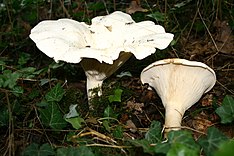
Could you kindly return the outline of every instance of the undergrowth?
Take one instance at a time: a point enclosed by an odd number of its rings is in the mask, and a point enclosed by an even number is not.
[[[166,155],[170,156],[183,155],[199,155],[216,156],[231,155],[234,146],[233,135],[229,135],[220,127],[229,127],[233,129],[234,112],[233,79],[229,78],[233,75],[233,53],[223,53],[219,48],[215,39],[216,29],[213,23],[218,20],[227,22],[233,31],[234,25],[234,13],[233,2],[229,0],[221,1],[194,1],[190,0],[184,1],[154,1],[146,0],[141,2],[141,7],[149,10],[145,12],[137,12],[131,15],[135,21],[150,20],[165,27],[167,31],[174,33],[175,37],[171,45],[167,50],[161,51],[141,61],[132,58],[109,79],[104,83],[103,96],[92,98],[93,110],[89,110],[85,86],[85,76],[79,64],[56,63],[40,52],[28,36],[32,27],[42,20],[48,19],[69,18],[90,23],[90,19],[99,15],[105,15],[116,10],[124,11],[130,5],[124,1],[112,1],[108,0],[92,1],[78,1],[60,0],[56,1],[34,0],[11,0],[0,2],[0,67],[1,71],[0,80],[0,116],[1,154],[6,155],[43,156],[56,155],[60,156],[69,155],[96,155]],[[208,117],[214,116],[218,119],[206,126],[203,131],[183,126],[182,130],[170,132],[166,141],[162,135],[163,127],[163,108],[158,97],[141,85],[138,78],[141,70],[153,61],[169,57],[182,57],[200,60],[207,63],[213,67],[217,73],[219,80],[212,94],[210,107],[206,108],[197,106],[192,108],[200,111],[187,113],[188,118],[206,112],[213,112]],[[188,53],[186,45],[194,44],[196,39],[209,42],[216,47],[203,53]]]

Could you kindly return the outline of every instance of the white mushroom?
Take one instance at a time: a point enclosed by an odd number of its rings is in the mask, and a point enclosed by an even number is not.
[[[215,73],[211,68],[204,64],[200,62],[193,61],[189,61],[184,59],[179,59],[176,58],[172,59],[168,59],[157,61],[151,64],[142,71],[141,76],[141,80],[143,84],[149,84],[149,86],[155,89],[161,99],[163,104],[165,108],[165,134],[171,130],[179,130],[181,126],[182,118],[186,110],[198,101],[204,93],[210,91],[216,82],[216,77]]]
[[[137,59],[142,59],[155,52],[155,48],[162,49],[167,47],[173,38],[173,34],[166,33],[163,27],[159,25],[155,25],[153,22],[147,21],[136,23],[129,15],[119,11],[117,11],[109,15],[96,17],[92,19],[92,24],[88,25],[82,22],[78,22],[70,19],[60,19],[56,21],[50,20],[40,22],[40,23],[31,30],[30,38],[34,41],[39,49],[47,55],[57,61],[62,60],[71,63],[79,63],[80,61],[87,77],[87,90],[89,100],[92,96],[90,89],[102,86],[103,81],[112,74],[133,54],[135,55]],[[99,95],[101,95],[101,91],[100,89]]]

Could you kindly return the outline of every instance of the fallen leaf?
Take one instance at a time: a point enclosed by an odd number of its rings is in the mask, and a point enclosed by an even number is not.
[[[207,94],[203,99],[202,97],[201,104],[203,106],[211,106],[213,102],[213,94]]]
[[[144,107],[144,103],[137,103],[132,101],[128,101],[127,104],[127,106],[126,107],[131,110],[135,110],[141,113],[143,112],[142,108]]]
[[[234,54],[234,37],[232,33],[232,31],[227,21],[221,21],[217,19],[214,23],[214,27],[215,26],[217,30],[217,34],[215,38],[216,44],[220,52],[227,54]]]
[[[194,117],[194,118],[192,122],[193,128],[200,131],[205,133],[207,131],[207,127],[208,128],[213,125],[212,120],[211,122],[208,118],[208,115],[203,112],[201,112],[201,113]]]
[[[137,127],[135,125],[132,121],[133,120],[128,120],[126,123],[126,128],[129,128],[131,132],[135,133],[137,131]]]
[[[141,7],[140,2],[140,0],[132,0],[130,4],[129,8],[126,9],[126,11],[128,14],[132,14],[138,11],[141,12],[147,12],[148,10]]]

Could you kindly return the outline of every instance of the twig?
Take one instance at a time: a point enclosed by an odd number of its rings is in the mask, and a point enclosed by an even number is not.
[[[222,84],[222,83],[217,80],[217,83],[229,92],[234,95],[234,92],[230,90]]]
[[[194,24],[197,17],[198,11],[197,9],[193,19],[192,23],[187,36],[186,39],[187,42],[188,40],[188,39],[192,30]],[[200,5],[197,7],[199,8],[201,4],[200,2]],[[198,1],[198,3],[199,3],[199,2]]]
[[[107,8],[107,6],[105,0],[102,0],[105,7],[106,13],[109,14],[109,12]]]
[[[69,19],[71,17],[69,13],[64,5],[64,4],[62,0],[59,0],[61,6],[64,12]]]
[[[127,148],[132,148],[132,146],[120,146],[114,145],[100,144],[89,144],[85,146],[92,146],[105,147],[118,148],[118,149]]]
[[[9,119],[9,123],[8,138],[9,136],[8,141],[9,139],[7,149],[5,153],[2,155],[6,155],[8,151],[8,155],[10,156],[14,156],[15,155],[14,142],[14,127],[12,115],[12,111],[11,106],[8,95],[8,91],[5,91],[5,94],[7,102],[8,107]]]
[[[50,10],[49,19],[53,18],[52,17],[52,13],[53,5],[53,0],[51,0],[50,3]]]
[[[190,127],[185,126],[173,127],[169,127],[163,126],[163,130],[161,131],[164,131],[166,129],[174,129],[175,128],[186,129],[199,133],[206,135],[207,134],[203,132],[192,128]]]
[[[113,142],[113,143],[117,143],[117,142],[108,136],[105,135],[96,131],[91,129],[92,128],[86,128],[86,130],[90,131],[88,132],[82,133],[78,135],[78,137],[82,137],[88,135],[94,135],[102,139]]]
[[[36,115],[37,118],[43,129],[42,130],[44,133],[47,139],[51,146],[52,144],[52,143],[49,138],[48,135],[47,136],[45,129],[44,131],[44,127],[38,115],[37,109],[35,108],[34,108]]]
[[[216,44],[214,39],[207,26],[204,20],[203,19],[203,18],[200,12],[199,7],[198,9],[198,14],[200,18],[208,33],[215,47],[217,52],[219,52],[219,48],[217,46],[217,44]]]

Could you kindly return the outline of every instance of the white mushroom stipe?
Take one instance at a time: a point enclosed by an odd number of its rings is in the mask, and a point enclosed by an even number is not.
[[[214,71],[209,67],[203,63],[194,61],[190,61],[183,59],[172,58],[174,59],[168,59],[157,61],[151,64],[147,67],[141,72],[141,82],[144,84],[149,84],[149,86],[155,89],[161,99],[163,104],[165,108],[165,134],[171,130],[179,130],[181,126],[182,119],[185,112],[188,109],[197,102],[201,98],[203,94],[211,90],[216,82],[216,76]]]
[[[131,53],[121,52],[119,58],[112,63],[114,64],[101,63],[98,61],[94,59],[86,59],[86,58],[81,61],[81,64],[85,72],[87,79],[87,92],[89,100],[94,96],[94,94],[92,90],[95,88],[98,88],[98,96],[102,95],[102,91],[101,88],[103,81],[116,71],[117,69],[129,59],[132,54]]]
[[[97,87],[101,87],[104,80],[116,71],[123,63],[127,61],[132,54],[138,59],[142,59],[150,55],[155,52],[156,48],[161,49],[165,49],[173,39],[173,34],[166,33],[163,27],[159,25],[155,25],[152,21],[145,21],[137,23],[128,14],[118,11],[116,11],[109,15],[96,17],[92,19],[92,24],[88,25],[82,22],[79,22],[69,19],[50,20],[42,21],[31,30],[30,38],[35,42],[37,47],[44,53],[56,61],[64,61],[70,63],[81,63],[87,77],[87,87],[88,99],[91,99],[93,94],[89,91]],[[101,88],[100,90],[99,95],[101,95]]]

